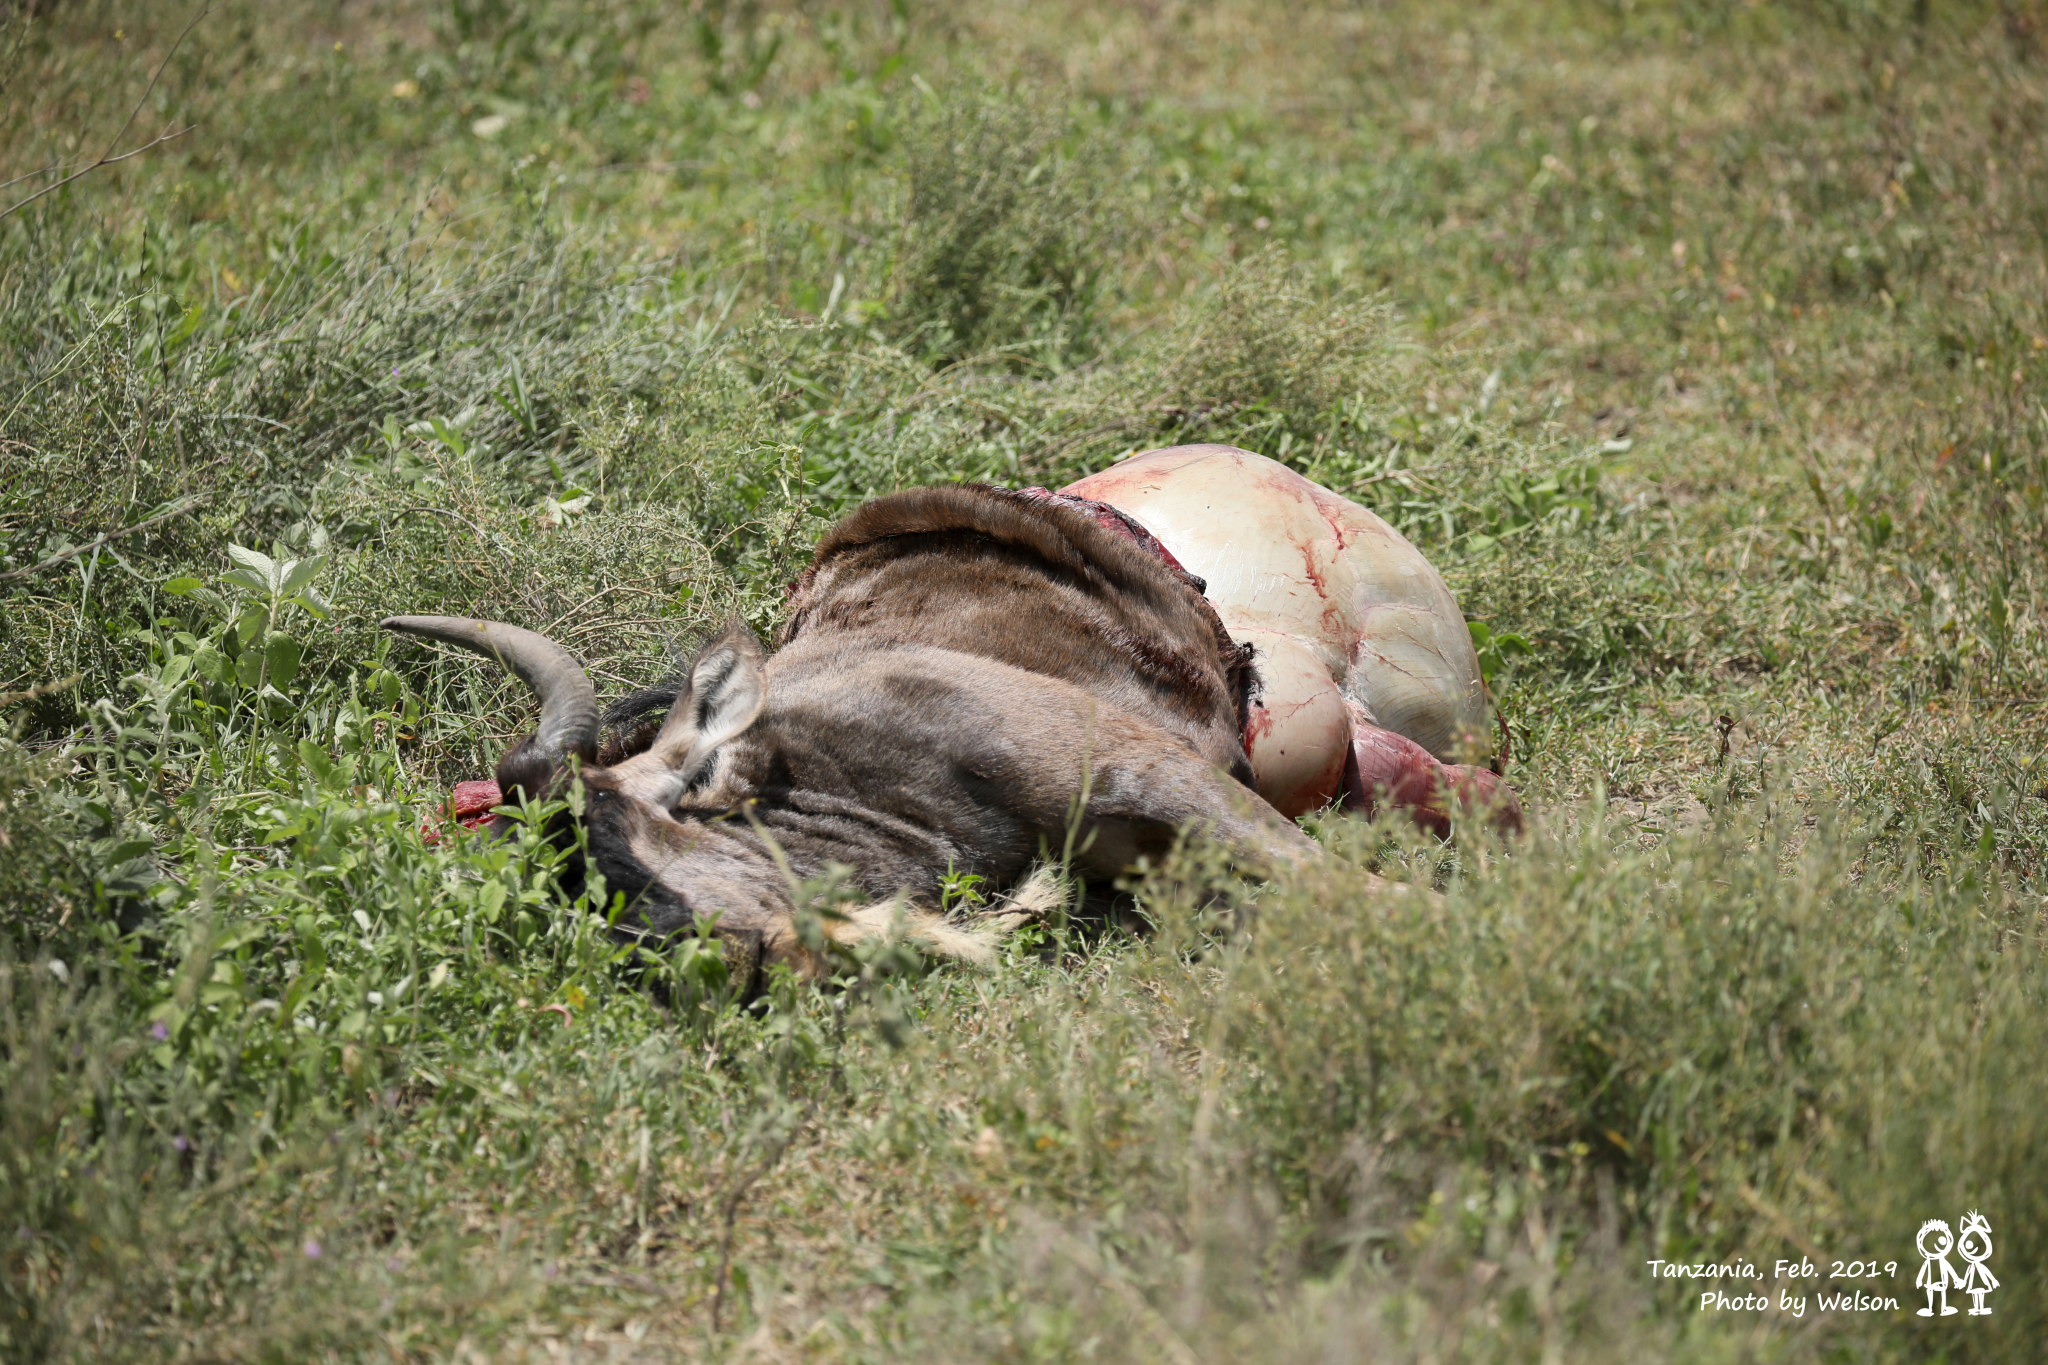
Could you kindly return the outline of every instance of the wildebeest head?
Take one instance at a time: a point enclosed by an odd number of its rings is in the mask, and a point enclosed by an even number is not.
[[[751,726],[766,699],[762,649],[752,633],[736,622],[703,648],[692,662],[664,721],[649,747],[608,766],[597,763],[600,712],[593,686],[581,663],[561,645],[539,634],[500,622],[444,616],[394,616],[381,622],[388,629],[454,645],[496,661],[527,684],[541,704],[536,730],[510,747],[497,764],[496,780],[506,804],[558,799],[581,786],[589,854],[612,888],[643,899],[638,917],[658,933],[674,932],[694,917],[672,889],[663,889],[659,865],[688,855],[702,839],[696,821],[678,818],[676,807],[713,772],[721,747]],[[501,815],[491,825],[503,830],[507,820]]]
[[[732,780],[743,760],[735,743],[763,714],[768,684],[762,647],[750,631],[736,622],[702,648],[678,680],[667,716],[647,747],[609,763],[599,762],[600,713],[592,684],[580,663],[566,649],[538,634],[502,623],[458,617],[408,616],[383,620],[386,628],[458,646],[499,662],[533,689],[542,710],[535,731],[512,746],[497,765],[497,782],[507,804],[558,799],[580,789],[585,837],[581,860],[570,868],[572,881],[600,873],[608,893],[623,894],[631,917],[617,925],[622,934],[660,939],[716,918],[717,932],[757,966],[782,962],[810,976],[827,970],[826,959],[796,931],[790,864],[780,849],[799,853],[802,829],[770,833],[774,810],[756,815]],[[987,935],[954,930],[939,915],[896,904],[883,889],[879,902],[849,911],[822,932],[841,944],[903,928],[927,951],[984,960],[991,952]],[[1041,877],[1009,897],[1004,912],[985,918],[991,933],[1036,913],[1057,882]],[[665,686],[631,698],[633,715],[670,690]],[[548,832],[559,839],[573,828],[564,816]],[[747,819],[728,820],[736,805],[748,805]],[[833,846],[832,856],[846,856],[844,843]],[[502,815],[491,822],[501,830],[510,822]],[[807,868],[821,858],[798,857]]]

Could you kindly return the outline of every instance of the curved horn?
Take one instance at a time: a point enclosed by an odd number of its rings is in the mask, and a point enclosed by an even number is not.
[[[469,618],[436,616],[396,616],[383,619],[381,627],[458,646],[497,661],[527,684],[540,700],[541,713],[533,743],[536,752],[555,764],[572,752],[587,762],[595,756],[600,716],[594,689],[579,661],[560,645],[536,633],[502,623]]]

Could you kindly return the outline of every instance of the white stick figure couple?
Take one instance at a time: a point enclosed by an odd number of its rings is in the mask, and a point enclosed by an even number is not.
[[[1993,1251],[1990,1224],[1974,1209],[1963,1216],[1960,1239],[1956,1238],[1945,1221],[1933,1218],[1922,1225],[1916,1237],[1916,1247],[1924,1261],[1915,1283],[1926,1292],[1927,1306],[1917,1311],[1919,1316],[1936,1316],[1935,1301],[1940,1297],[1940,1316],[1955,1315],[1959,1310],[1947,1302],[1947,1291],[1951,1286],[1970,1295],[1974,1303],[1970,1315],[1987,1315],[1994,1311],[1984,1305],[1984,1296],[1999,1286],[1986,1264]],[[1966,1262],[1966,1269],[1958,1274],[1947,1258],[1952,1248]]]

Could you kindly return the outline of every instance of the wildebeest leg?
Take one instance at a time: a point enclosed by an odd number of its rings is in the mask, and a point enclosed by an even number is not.
[[[1119,758],[1088,774],[1085,825],[1093,839],[1082,859],[1092,871],[1115,873],[1133,864],[1139,856],[1159,857],[1184,830],[1216,838],[1253,872],[1269,873],[1321,857],[1321,848],[1256,794],[1176,743],[1155,743],[1142,749],[1143,758]]]

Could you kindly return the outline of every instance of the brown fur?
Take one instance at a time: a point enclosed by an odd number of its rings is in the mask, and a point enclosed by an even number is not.
[[[915,643],[960,650],[1078,685],[1188,738],[1209,761],[1250,782],[1241,739],[1243,703],[1249,690],[1249,654],[1231,642],[1208,605],[1167,566],[1079,511],[984,485],[923,488],[875,500],[851,515],[820,542],[814,561],[793,590],[791,615],[779,638],[783,647],[821,631],[878,645]]]
[[[974,873],[1000,893],[1073,839],[1075,871],[1103,881],[1167,850],[1185,827],[1201,827],[1264,868],[1315,854],[1314,845],[1254,794],[1239,734],[1248,660],[1219,635],[1213,612],[1164,565],[1080,512],[988,487],[919,489],[870,502],[827,535],[797,587],[779,651],[763,663],[753,640],[737,627],[700,653],[666,726],[644,752],[583,772],[587,865],[628,898],[641,931],[658,938],[709,919],[763,960],[814,974],[826,965],[796,934],[798,886],[841,869],[872,903],[838,930],[857,935],[901,932],[951,956],[981,957],[987,935],[934,917],[947,872]],[[1016,922],[1016,903],[983,921],[983,931]],[[709,756],[685,772],[671,766],[684,751]]]

